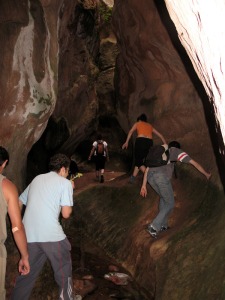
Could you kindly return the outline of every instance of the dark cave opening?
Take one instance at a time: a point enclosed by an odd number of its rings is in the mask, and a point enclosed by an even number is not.
[[[62,152],[70,157],[73,156],[73,157],[82,170],[87,167],[90,170],[90,164],[87,160],[93,143],[99,133],[101,133],[103,137],[107,142],[109,146],[110,160],[105,167],[107,168],[124,170],[128,172],[132,167],[132,154],[133,148],[131,144],[127,151],[122,150],[121,146],[124,142],[126,138],[126,134],[124,133],[115,117],[106,115],[108,116],[99,116],[98,123],[98,129],[93,131],[89,136],[84,136],[83,140],[77,145],[75,143],[70,146],[70,149],[65,150],[64,145],[70,137],[70,131],[66,121],[63,117],[57,120],[53,117],[50,117],[46,128],[39,140],[34,144],[27,156],[27,168],[26,173],[27,175],[26,184],[30,183],[34,177],[40,174],[48,172],[48,164],[51,156],[58,152]]]

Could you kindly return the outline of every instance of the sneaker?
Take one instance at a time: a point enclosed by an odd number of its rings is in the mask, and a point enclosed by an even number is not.
[[[168,230],[169,228],[170,227],[162,226],[160,230],[162,232],[164,232]]]
[[[104,176],[102,174],[100,178],[100,183],[103,183],[104,181]]]
[[[130,176],[129,183],[133,184],[135,180],[135,176],[131,175],[133,176]]]
[[[157,231],[151,226],[149,226],[146,230],[153,238],[157,238]]]

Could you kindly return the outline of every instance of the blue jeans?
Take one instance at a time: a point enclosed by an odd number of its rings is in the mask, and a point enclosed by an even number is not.
[[[157,232],[161,230],[161,226],[168,227],[168,219],[174,207],[174,202],[175,204],[173,190],[170,179],[163,173],[161,173],[157,171],[152,171],[150,170],[148,174],[148,182],[160,197],[159,204],[159,212],[155,219],[153,220],[151,224]]]

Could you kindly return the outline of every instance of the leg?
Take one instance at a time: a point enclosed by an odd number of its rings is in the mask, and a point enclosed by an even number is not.
[[[160,230],[162,226],[167,227],[168,227],[168,218],[172,211],[174,207],[174,198],[172,186],[170,181],[164,174],[160,173],[153,173],[153,174],[150,178],[150,184],[160,197],[159,208],[159,212],[155,219],[153,220],[152,225],[156,230],[157,232],[160,231]]]
[[[95,167],[96,177],[99,181],[100,172],[99,157],[99,155],[96,155],[95,158]]]
[[[59,287],[59,299],[68,300],[72,300],[73,298],[72,274],[72,265],[70,252],[71,250],[71,246],[67,238],[63,240],[58,242],[53,242],[43,243],[43,249],[51,263],[52,267],[54,271],[54,277]]]
[[[149,147],[153,145],[153,143],[151,139],[143,138],[137,138],[135,142],[135,152],[134,150],[135,158],[135,166],[132,177],[136,177],[140,169],[144,174],[145,168],[145,166],[143,165],[145,157],[147,156],[149,149]]]
[[[143,164],[139,169],[143,172],[141,173],[145,173],[146,168]]]
[[[5,280],[6,264],[6,257],[0,257],[0,299],[5,300],[6,291],[5,290]]]
[[[28,243],[28,248],[30,267],[30,273],[26,275],[20,275],[17,277],[15,285],[12,294],[11,300],[28,300],[33,288],[35,281],[43,267],[44,263],[46,262],[47,258],[45,254],[41,249],[39,245],[43,243]]]
[[[96,178],[99,179],[99,165],[98,156],[95,156],[95,166]]]
[[[139,168],[136,166],[135,166],[133,171],[133,175],[132,173],[133,177],[136,177],[139,171]]]
[[[104,173],[105,165],[106,157],[103,155],[102,154],[99,158],[99,166],[101,175],[100,180],[101,183],[105,182],[104,181]]]

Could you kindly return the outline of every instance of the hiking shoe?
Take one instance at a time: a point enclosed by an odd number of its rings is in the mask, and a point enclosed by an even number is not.
[[[100,178],[100,183],[103,183],[104,181],[104,176],[102,174]]]
[[[133,176],[130,176],[129,183],[132,184],[133,184],[135,180],[135,176],[131,175]]]
[[[153,238],[157,238],[157,231],[151,226],[149,226],[146,230]]]
[[[168,231],[167,230],[171,227],[162,226],[160,230],[162,232]]]

